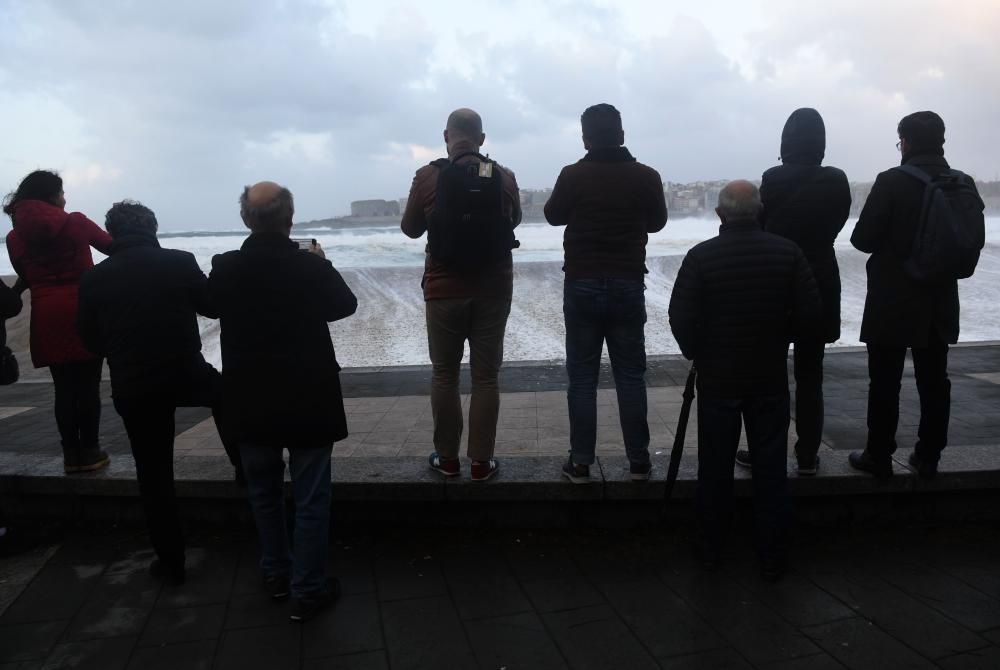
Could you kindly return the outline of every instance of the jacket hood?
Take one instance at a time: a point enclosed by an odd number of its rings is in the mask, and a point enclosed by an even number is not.
[[[25,200],[15,204],[12,219],[12,226],[25,243],[29,245],[48,242],[59,234],[69,218],[69,214],[62,209],[44,201],[36,200]]]
[[[801,108],[794,111],[789,117],[785,124],[782,132],[780,154],[783,162],[811,165],[821,165],[825,152],[825,125],[821,116],[814,108]]]

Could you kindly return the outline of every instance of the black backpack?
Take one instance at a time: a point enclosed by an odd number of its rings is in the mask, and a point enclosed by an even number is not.
[[[974,272],[985,243],[984,203],[975,188],[961,171],[949,169],[933,177],[921,169],[908,165],[893,168],[923,182],[925,187],[921,211],[910,257],[904,263],[904,268],[911,278],[920,282],[929,282],[970,277]]]
[[[428,220],[428,250],[436,261],[463,271],[471,271],[496,262],[505,257],[515,245],[512,220],[503,211],[503,182],[500,168],[497,163],[474,152],[457,155],[454,160],[440,159],[431,163],[440,169],[436,188],[434,208]],[[481,162],[455,163],[459,159],[470,155],[477,156]]]

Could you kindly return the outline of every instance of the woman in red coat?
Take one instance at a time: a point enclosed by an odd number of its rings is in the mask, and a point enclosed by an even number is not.
[[[49,367],[55,387],[55,415],[62,442],[66,473],[95,470],[106,466],[110,460],[99,444],[101,358],[86,350],[78,337],[75,325],[80,277],[93,263],[91,246],[106,254],[113,240],[108,234],[80,212],[66,213],[62,179],[51,171],[34,171],[4,201],[3,211],[11,217],[13,229],[7,236],[6,243],[13,268],[31,292],[30,350],[35,367]]]

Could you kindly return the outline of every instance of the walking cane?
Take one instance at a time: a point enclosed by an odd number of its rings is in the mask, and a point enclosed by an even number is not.
[[[674,443],[671,452],[665,487],[664,498],[665,502],[670,499],[678,474],[679,467],[682,455],[688,421],[692,403],[695,396],[695,386],[697,371],[693,364],[688,375],[683,393],[683,401],[678,420]]]

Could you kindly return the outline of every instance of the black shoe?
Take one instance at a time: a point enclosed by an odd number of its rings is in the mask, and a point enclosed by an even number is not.
[[[64,452],[64,471],[68,474],[94,471],[108,466],[110,462],[110,456],[104,451],[100,449],[79,449],[74,457],[67,457]]]
[[[752,469],[752,461],[750,453],[748,450],[737,450],[735,461],[737,465],[739,465],[748,469]]]
[[[149,567],[149,574],[155,578],[160,579],[174,586],[181,586],[186,580],[186,570],[184,564],[169,564],[157,558],[152,561]]]
[[[264,578],[263,583],[265,589],[272,599],[279,600],[283,600],[289,596],[289,578],[284,575],[273,575]]]
[[[585,484],[590,482],[590,476],[589,465],[584,465],[573,463],[571,456],[562,468],[562,474],[574,484]]]
[[[326,587],[322,592],[308,597],[296,597],[292,599],[290,618],[292,622],[303,622],[309,620],[334,603],[340,597],[340,584],[336,578],[329,578]]]
[[[644,464],[630,463],[630,479],[634,482],[641,482],[648,481],[651,475],[652,463],[646,463]]]
[[[867,450],[859,452],[851,452],[849,455],[849,462],[852,467],[858,470],[870,473],[878,479],[887,479],[893,476],[893,471],[891,461],[883,464],[877,463]]]
[[[931,462],[921,458],[915,449],[910,455],[907,462],[914,468],[922,479],[933,479],[936,475],[938,471],[938,464],[935,462]]]
[[[820,461],[819,455],[817,454],[810,457],[797,457],[797,472],[799,476],[813,476],[817,474]]]

